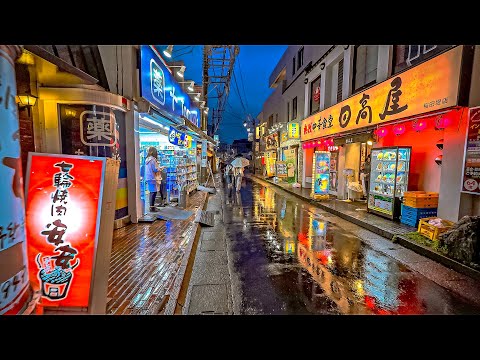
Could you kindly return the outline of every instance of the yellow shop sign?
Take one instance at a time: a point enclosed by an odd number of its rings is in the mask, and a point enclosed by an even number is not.
[[[377,85],[367,89],[337,104],[309,117],[302,121],[301,128],[301,140],[303,141],[369,126],[384,123],[398,119],[421,114],[457,105],[458,92],[461,64],[462,46],[458,46],[434,58],[396,76],[392,77]]]

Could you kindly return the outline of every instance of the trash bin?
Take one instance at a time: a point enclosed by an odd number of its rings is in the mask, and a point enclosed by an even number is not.
[[[179,188],[178,207],[184,209],[187,207],[187,188],[188,187],[184,186],[180,188]]]

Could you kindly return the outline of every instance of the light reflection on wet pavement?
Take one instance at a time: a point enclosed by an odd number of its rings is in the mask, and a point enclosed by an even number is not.
[[[225,207],[224,218],[233,271],[239,280],[240,303],[239,310],[241,314],[480,314],[480,309],[474,307],[423,276],[409,269],[397,261],[365,245],[359,238],[336,225],[336,217],[290,195],[279,194],[278,190],[258,184],[247,179],[240,193],[225,190]]]

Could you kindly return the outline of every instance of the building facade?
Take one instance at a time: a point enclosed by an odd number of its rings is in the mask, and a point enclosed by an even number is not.
[[[465,165],[463,161],[469,109],[478,105],[478,85],[475,80],[475,75],[478,71],[478,50],[471,46],[435,45],[335,45],[305,73],[305,111],[308,115],[302,122],[301,134],[304,157],[303,169],[304,179],[302,185],[310,189],[315,181],[314,154],[319,151],[328,152],[331,159],[328,192],[342,199],[348,198],[347,184],[353,182],[362,183],[361,171],[368,155],[372,156],[372,173],[379,176],[371,176],[367,184],[369,209],[384,215],[391,206],[389,196],[394,199],[405,191],[423,191],[439,193],[438,217],[454,221],[465,214],[478,214],[477,196],[461,191]],[[397,148],[406,150],[398,156],[408,153],[407,170],[399,161],[391,176],[379,168],[385,165],[377,156],[383,156],[386,150],[393,151]],[[320,88],[320,97],[316,96],[318,84]]]

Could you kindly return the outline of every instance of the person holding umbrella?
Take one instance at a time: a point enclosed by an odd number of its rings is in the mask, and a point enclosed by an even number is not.
[[[248,166],[250,162],[247,159],[243,158],[241,154],[237,154],[231,164],[233,167],[233,171],[235,187],[237,192],[241,191],[240,190],[243,177],[244,173],[244,167]]]

